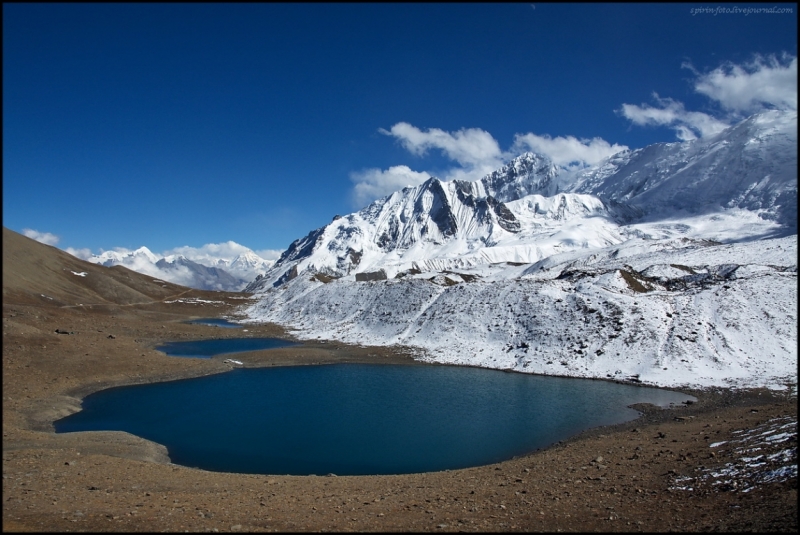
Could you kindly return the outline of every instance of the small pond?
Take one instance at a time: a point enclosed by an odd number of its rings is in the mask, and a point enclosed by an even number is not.
[[[677,392],[601,381],[538,376],[467,367],[407,365],[336,364],[232,370],[218,375],[169,382],[113,388],[87,396],[83,402],[83,410],[55,422],[56,432],[123,430],[166,446],[173,463],[215,471],[264,474],[325,475],[399,474],[461,468],[498,462],[547,446],[592,427],[632,421],[639,413],[627,406],[638,402],[666,406],[694,398]]]
[[[241,324],[234,323],[222,318],[202,318],[200,319],[191,320],[185,323],[195,324],[199,324],[219,327],[228,328],[241,328],[244,326]]]
[[[274,349],[296,345],[297,343],[275,338],[255,338],[233,338],[187,341],[169,342],[158,346],[154,349],[163,352],[170,356],[204,358],[210,358],[216,355],[270,349]]]

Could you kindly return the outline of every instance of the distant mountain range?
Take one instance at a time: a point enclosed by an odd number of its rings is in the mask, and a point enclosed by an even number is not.
[[[122,265],[130,269],[181,285],[206,290],[239,291],[258,276],[263,274],[273,265],[274,261],[263,259],[254,252],[249,250],[229,259],[211,257],[207,255],[190,259],[183,255],[171,255],[160,257],[151,252],[146,246],[132,251],[106,251],[98,255],[93,255],[85,260],[90,262],[106,266]]]

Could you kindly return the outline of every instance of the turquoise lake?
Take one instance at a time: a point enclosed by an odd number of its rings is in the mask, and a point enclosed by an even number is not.
[[[82,411],[55,422],[56,432],[112,430],[125,431],[167,446],[172,463],[214,471],[264,474],[327,475],[401,474],[463,468],[503,461],[556,443],[591,427],[620,423],[634,419],[639,414],[626,406],[639,402],[666,406],[695,398],[665,390],[599,381],[538,376],[467,367],[407,365],[335,364],[233,370],[205,377],[103,390],[84,398]]]

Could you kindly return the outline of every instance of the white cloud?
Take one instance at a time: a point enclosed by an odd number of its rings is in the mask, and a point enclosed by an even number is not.
[[[449,132],[436,128],[432,128],[425,131],[405,122],[396,123],[390,130],[378,129],[382,133],[394,137],[411,153],[422,157],[430,149],[438,149],[449,159],[455,162],[460,166],[438,174],[442,180],[477,180],[502,166],[512,155],[502,152],[499,145],[490,133],[478,128],[463,128],[454,132]]]
[[[452,133],[446,132],[437,128],[433,128],[423,131],[405,122],[396,123],[389,131],[380,128],[380,132],[397,138],[405,148],[415,155],[424,155],[427,150],[431,148],[440,149],[451,159],[463,166],[482,166],[488,161],[502,160],[503,154],[496,140],[486,131],[476,128],[464,128]]]
[[[681,102],[668,98],[661,98],[654,92],[654,98],[659,106],[623,104],[620,113],[635,124],[641,126],[669,126],[675,130],[679,139],[683,141],[716,134],[728,127],[729,123],[715,118],[708,114],[701,112],[688,111]]]
[[[183,255],[188,259],[199,263],[206,264],[210,261],[213,263],[220,259],[225,259],[230,260],[241,254],[254,251],[244,246],[233,241],[228,241],[222,243],[212,244],[214,243],[206,244],[198,248],[196,247],[184,246],[171,249],[162,253],[163,257],[174,255]]]
[[[47,232],[40,232],[36,230],[28,228],[22,229],[22,234],[41,243],[49,245],[54,246],[60,241],[59,237],[51,233]]]
[[[358,172],[351,173],[350,178],[355,184],[353,192],[353,199],[358,206],[362,206],[376,199],[390,194],[407,186],[417,186],[431,177],[428,173],[414,171],[404,165],[390,167],[387,171],[374,168],[368,169]]]
[[[197,282],[197,276],[188,267],[180,265],[175,265],[167,269],[163,269],[155,268],[154,270],[148,266],[143,266],[142,270],[134,268],[131,269],[150,275],[156,278],[184,286],[193,287]]]
[[[277,260],[284,251],[285,250],[279,249],[263,249],[265,250],[260,250],[254,251],[257,255],[266,260]]]
[[[71,247],[68,247],[64,250],[68,253],[80,259],[85,260],[89,259],[93,254],[91,250],[87,248],[76,249]]]
[[[797,57],[784,55],[781,61],[774,56],[764,57],[756,56],[754,60],[743,65],[727,63],[705,74],[698,71],[688,62],[681,65],[696,74],[694,90],[712,100],[724,110],[721,117],[715,117],[707,113],[686,110],[683,103],[669,98],[661,98],[654,93],[655,106],[645,104],[639,105],[623,104],[618,112],[635,124],[641,126],[667,126],[675,130],[679,140],[687,140],[714,135],[742,118],[742,113],[753,114],[766,108],[797,109]]]
[[[695,84],[695,90],[717,102],[724,108],[735,112],[754,113],[767,106],[782,109],[797,109],[797,57],[784,56],[783,63],[774,56],[766,57],[756,56],[752,62],[742,65],[728,63],[706,74],[700,74]],[[684,67],[694,70],[690,65],[684,63]]]
[[[393,166],[385,170],[373,168],[351,173],[350,178],[354,182],[353,199],[357,205],[361,206],[377,198],[388,195],[405,187],[419,185],[432,176],[448,181],[455,180],[476,181],[496,170],[521,153],[530,150],[550,158],[556,165],[569,166],[573,164],[590,165],[628,147],[611,143],[599,138],[580,140],[571,136],[553,138],[549,136],[530,133],[517,135],[510,151],[503,151],[490,133],[477,128],[464,128],[454,132],[447,132],[435,127],[424,131],[408,123],[401,122],[394,125],[390,130],[380,129],[381,133],[394,137],[412,154],[424,156],[429,149],[437,149],[457,165],[438,173],[416,171],[404,165]]]
[[[156,266],[156,265],[146,258],[139,256],[133,256],[125,261],[122,265],[140,273],[147,274],[159,278],[163,271]]]
[[[539,135],[531,133],[519,134],[515,135],[514,147],[521,150],[529,150],[546,156],[552,160],[555,165],[566,167],[576,164],[581,165],[593,165],[610,156],[628,148],[626,145],[612,144],[598,137],[591,139],[580,139],[570,136],[552,138],[548,135]]]

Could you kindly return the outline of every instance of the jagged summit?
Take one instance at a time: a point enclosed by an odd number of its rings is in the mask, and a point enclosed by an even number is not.
[[[384,269],[393,275],[405,269],[479,264],[504,261],[535,262],[550,252],[558,239],[573,234],[568,240],[578,246],[600,245],[623,240],[611,229],[622,216],[622,212],[589,195],[567,193],[548,197],[528,193],[539,189],[541,182],[532,178],[551,179],[544,175],[520,175],[513,165],[509,165],[508,181],[503,181],[500,173],[495,173],[489,182],[509,199],[514,191],[523,191],[527,194],[517,200],[501,202],[488,192],[484,181],[442,181],[433,177],[417,187],[404,189],[377,201],[356,213],[341,217],[293,242],[264,277],[247,287],[248,292],[269,285],[279,285],[302,272],[321,273],[335,278],[361,272]],[[581,234],[573,232],[571,221],[593,219]],[[551,240],[543,233],[549,229],[559,232]],[[530,240],[539,234],[540,239],[537,247],[530,247]],[[528,162],[540,159],[532,155]]]
[[[229,268],[236,269],[259,269],[269,263],[253,252],[249,251],[236,256],[228,265]]]
[[[417,187],[407,188],[375,202],[358,212],[336,219],[329,224],[292,243],[278,260],[275,266],[286,266],[291,263],[299,264],[298,269],[310,269],[338,277],[368,267],[380,261],[392,259],[396,262],[406,257],[408,262],[425,258],[439,248],[461,244],[468,250],[496,242],[506,236],[520,232],[520,223],[511,211],[502,203],[489,196],[480,182],[455,181],[447,182],[432,178]]]
[[[527,152],[515,158],[508,164],[493,172],[480,180],[484,187],[486,192],[497,200],[503,202],[512,201],[534,193],[550,196],[558,192],[555,181],[559,174],[559,168],[546,157],[532,152]]]

